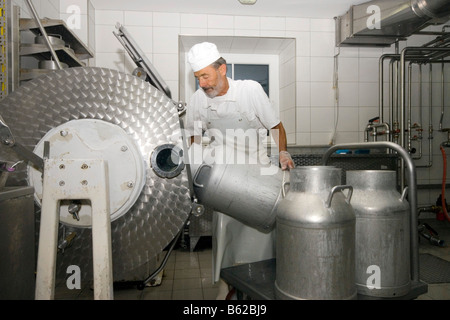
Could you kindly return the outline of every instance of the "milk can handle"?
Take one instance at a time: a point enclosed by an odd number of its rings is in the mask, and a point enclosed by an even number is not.
[[[286,196],[285,186],[288,185],[290,186],[290,181],[285,181],[286,175],[286,171],[288,170],[284,170],[283,173],[282,184],[282,188],[281,186],[282,190],[281,189],[282,193],[282,197],[285,198]]]
[[[403,191],[401,196],[400,201],[403,201],[401,202],[405,201],[406,197],[408,193],[408,187],[405,187]]]
[[[211,167],[213,166],[205,164],[201,164],[195,173],[193,179],[193,184],[195,187],[202,188],[204,187],[203,184],[200,184],[196,181],[199,174],[201,170],[205,167],[213,168]]]
[[[344,189],[349,189],[348,194],[346,198],[346,202],[349,204],[350,204],[350,202],[353,190],[353,187],[348,185],[342,185],[340,186],[336,186],[331,189],[330,193],[326,202],[325,207],[328,208],[331,206],[331,202],[334,194],[339,191],[346,190]]]
[[[285,186],[288,185],[290,186],[290,181],[286,181],[288,182],[283,182],[282,185],[282,197],[285,198],[286,196]]]

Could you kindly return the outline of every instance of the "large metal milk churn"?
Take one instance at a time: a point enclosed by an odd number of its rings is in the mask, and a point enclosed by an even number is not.
[[[346,172],[347,181],[353,188],[352,205],[356,215],[356,250],[355,254],[356,270],[356,283],[358,294],[375,297],[397,297],[407,294],[410,289],[410,238],[409,205],[406,199],[406,189],[400,194],[396,188],[396,172],[387,170],[355,170]]]
[[[342,169],[329,166],[307,166],[290,169],[290,175],[289,190],[279,204],[276,217],[277,229],[275,294],[277,299],[313,299],[318,300],[355,299],[357,294],[355,283],[355,214],[350,203],[352,195],[352,186],[341,185]]]
[[[276,219],[276,208],[281,198],[282,171],[277,166],[271,165],[264,166],[257,164],[241,165],[243,164],[216,164],[212,165],[202,164],[197,168],[193,167],[193,181],[194,189],[200,203],[215,210],[226,214],[249,226],[250,226],[264,233],[268,233],[273,230]]]

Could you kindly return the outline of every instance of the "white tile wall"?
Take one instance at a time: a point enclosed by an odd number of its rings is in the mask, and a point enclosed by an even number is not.
[[[134,66],[132,62],[121,46],[111,34],[116,22],[123,23],[129,30],[133,30],[136,42],[145,49],[145,53],[171,88],[173,99],[180,97],[180,68],[184,70],[182,63],[184,54],[179,47],[179,35],[271,37],[285,37],[295,39],[295,46],[289,54],[280,55],[280,115],[287,129],[290,143],[302,146],[329,145],[337,121],[337,130],[334,143],[363,142],[365,137],[364,132],[368,120],[378,116],[378,76],[379,58],[382,54],[394,52],[394,48],[381,48],[335,47],[335,19],[294,18],[290,17],[211,15],[177,13],[95,10],[95,47],[97,65],[113,68],[130,73]],[[435,131],[433,165],[431,169],[418,167],[418,176],[421,183],[440,183],[442,179],[442,157],[439,150],[439,143],[447,136],[443,133]],[[441,90],[436,83],[433,89],[434,113],[433,126],[437,128],[440,109],[439,101]],[[433,191],[423,191],[418,197],[425,204],[432,198],[437,198]],[[338,53],[338,87],[334,88],[333,77],[334,73],[334,57]],[[408,39],[408,46],[423,43],[424,36]],[[436,66],[433,71],[433,78],[437,84],[440,80],[440,72]],[[423,151],[428,151],[427,131],[424,131]],[[423,104],[428,106],[428,93],[424,84]],[[428,108],[423,115],[424,129],[428,127]],[[418,90],[414,89],[413,105],[417,106]],[[422,78],[428,81],[428,69],[424,68]],[[429,158],[425,156],[417,163],[426,164]],[[388,66],[384,65],[386,82],[388,79]],[[336,88],[339,94],[338,106],[335,100]],[[401,42],[400,50],[407,45]],[[389,116],[387,107],[384,116]],[[386,92],[385,103],[389,102]],[[450,99],[450,92],[445,98]],[[418,121],[416,115],[414,121]],[[450,127],[450,115],[448,121]]]
[[[207,15],[201,14],[182,14],[181,17],[180,21],[181,25],[185,28],[207,28],[208,26],[208,19]]]
[[[121,52],[97,52],[96,55],[96,67],[100,67],[114,69],[123,72],[125,71],[125,65],[124,54]]]
[[[373,107],[378,106],[378,83],[376,82],[359,82],[359,104],[360,108],[369,107]]]
[[[103,10],[95,10],[95,21],[96,25],[104,25],[115,26],[116,22],[123,24],[124,17],[124,13],[123,11]]]
[[[316,133],[325,133],[330,128],[334,127],[334,107],[316,107],[311,110],[311,132]]]
[[[311,83],[309,82],[297,82],[297,91],[296,95],[297,99],[296,100],[297,108],[306,108],[311,109]]]
[[[250,16],[235,16],[234,21],[234,27],[235,31],[244,30],[261,30],[260,26],[260,22],[261,18],[260,17]]]
[[[233,16],[221,15],[207,15],[207,28],[210,29],[222,29],[233,30],[234,28],[234,18]]]
[[[358,82],[345,82],[341,81],[338,85],[339,97],[339,102],[340,106],[345,107],[351,107],[355,108],[355,114],[358,115],[359,101],[358,87]],[[356,131],[358,131],[358,128],[356,128]]]
[[[340,129],[340,131],[345,132],[351,132],[356,133],[358,130],[358,108],[356,107],[340,107],[338,110],[338,125]]]
[[[158,12],[124,12],[99,10],[95,12],[96,24],[96,52],[101,53],[98,57],[97,65],[106,67],[115,65],[120,70],[130,71],[128,67],[132,68],[132,63],[128,66],[118,66],[122,62],[127,60],[122,58],[121,53],[126,57],[127,55],[109,33],[113,23],[123,21],[129,32],[133,27],[136,32],[132,34],[137,43],[144,43],[145,47],[144,51],[153,62],[155,66],[166,82],[173,82],[175,85],[171,92],[177,92],[178,72],[178,62],[176,57],[179,53],[178,38],[180,34],[199,35],[216,35],[259,36],[263,34],[267,37],[285,37],[287,25],[293,30],[297,24],[301,30],[308,30],[310,27],[308,19],[295,20],[276,17],[254,17],[244,16],[236,17],[221,15],[182,14]],[[282,78],[279,85],[284,95],[279,100],[284,102],[281,108],[286,111],[296,107],[295,99],[296,95],[295,84],[296,71],[295,47],[283,63]],[[310,54],[310,34],[306,32],[300,35],[306,40],[299,54],[309,58]],[[295,122],[285,125],[289,133],[295,133]],[[305,65],[306,70],[310,73],[310,65]],[[321,28],[323,21],[316,27]],[[295,141],[295,134],[291,140]],[[140,32],[136,29],[146,30]],[[131,21],[128,26],[126,21]],[[149,40],[148,34],[152,34]],[[138,23],[139,19],[143,23]]]
[[[310,64],[311,62],[311,82],[329,82],[333,80],[334,67],[333,69],[334,59],[331,57],[311,57]]]
[[[285,62],[281,65],[280,75],[281,73],[283,76],[280,80],[280,88],[286,87],[287,86],[291,84],[295,84],[295,78],[296,72],[294,71],[295,69],[296,61],[295,57]],[[295,98],[294,101],[295,103]]]
[[[81,28],[73,31],[94,51],[94,57],[88,64],[130,73],[136,66],[113,34],[116,23],[124,24],[170,87],[174,100],[180,96],[179,68],[184,69],[181,63],[184,53],[179,53],[179,35],[280,37],[295,38],[294,48],[287,48],[280,56],[280,113],[288,133],[289,143],[304,146],[325,145],[329,143],[337,120],[337,131],[334,142],[341,143],[364,141],[364,132],[368,119],[378,116],[378,77],[379,57],[385,53],[393,53],[395,48],[372,48],[344,47],[337,49],[334,45],[334,19],[294,18],[290,17],[213,15],[178,13],[108,10],[95,10],[89,0],[34,0],[33,4],[41,17],[58,18],[68,21],[72,13],[67,9],[73,4],[80,8]],[[428,66],[423,67],[422,115],[423,137],[423,158],[416,160],[418,184],[442,183],[443,161],[438,145],[447,139],[447,133],[438,131],[441,108],[441,70],[439,65],[433,65],[433,109],[432,123],[434,128],[432,144],[433,152],[431,168],[426,167],[429,161],[428,152],[429,99]],[[420,122],[419,114],[418,68],[413,69],[414,80],[412,102],[414,107],[412,121]],[[418,190],[419,205],[434,203],[440,190]],[[400,44],[400,50],[407,46],[416,46],[433,39],[433,36],[415,35]],[[333,56],[338,53],[338,78],[339,106],[335,106],[335,91],[333,87]],[[21,7],[21,17],[32,17],[24,0],[12,0],[13,4]],[[450,115],[445,114],[444,127],[450,127]],[[385,81],[388,81],[388,65],[384,64]],[[445,102],[450,101],[450,90],[445,90]],[[450,74],[450,65],[446,64],[445,75]],[[441,26],[427,28],[440,32]],[[390,116],[386,107],[385,118]],[[386,92],[385,105],[389,102]],[[446,79],[447,87],[450,79]]]
[[[178,13],[172,13],[154,12],[153,15],[153,20],[154,24],[152,25],[159,27],[180,27],[180,14]]]
[[[310,57],[311,55],[311,34],[310,32],[302,31],[287,31],[286,34],[287,37],[292,37],[296,39],[296,48],[297,56],[300,57]]]
[[[377,58],[372,58],[360,57],[359,59],[358,72],[359,70],[358,77],[359,75],[358,80],[361,82],[373,82],[378,83],[379,76],[379,59]]]
[[[95,28],[96,50],[97,53],[102,53],[125,52],[123,47],[114,35],[113,32],[115,29],[114,25],[100,25],[96,24]]]
[[[311,56],[316,57],[331,57],[335,55],[335,50],[334,46],[335,40],[335,36],[334,32],[328,32],[312,31],[311,34]]]
[[[153,48],[153,41],[149,41],[149,35],[153,34],[153,27],[149,26],[143,26],[129,25],[131,26],[126,26],[126,28],[128,32],[134,39],[139,40],[137,43],[140,48],[143,52],[148,53],[156,52],[156,49]],[[145,39],[147,40],[143,41],[141,41]]]
[[[126,11],[125,11],[124,14],[124,25],[129,26],[137,26],[152,27],[153,25],[153,13],[151,12]]]
[[[357,58],[348,57],[340,55],[338,61],[338,70],[339,84],[350,82],[358,82],[359,78],[359,59]],[[347,95],[343,95],[344,97]]]
[[[296,80],[299,82],[307,82],[311,81],[311,57],[305,57],[301,56],[296,58],[297,63],[296,76]]]
[[[311,108],[320,107],[330,107],[334,106],[335,93],[333,89],[333,85],[332,80],[328,82],[311,82]]]
[[[311,29],[310,19],[302,18],[293,18],[287,17],[286,20],[286,30],[295,31],[310,31]]]
[[[285,18],[275,17],[261,17],[260,24],[261,22],[261,30],[268,31],[266,30],[275,31],[285,31],[286,29],[286,20]]]
[[[33,0],[32,3],[37,13],[40,18],[45,18],[45,17],[53,19],[59,19],[59,8],[60,4],[59,0]],[[21,18],[32,18],[32,15],[27,3],[25,0],[12,0],[11,5],[20,7],[20,14]]]

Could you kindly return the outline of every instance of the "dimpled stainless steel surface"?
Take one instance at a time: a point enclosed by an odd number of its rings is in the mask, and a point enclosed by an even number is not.
[[[185,169],[176,177],[169,179],[158,177],[150,166],[150,157],[153,150],[160,145],[171,143],[177,144],[180,136],[180,125],[176,108],[169,98],[146,82],[134,76],[106,68],[79,67],[51,72],[24,84],[0,102],[0,113],[10,128],[17,142],[32,150],[49,130],[69,121],[79,119],[99,119],[119,126],[136,141],[144,158],[146,169],[146,181],[138,199],[127,213],[112,222],[111,228],[114,280],[143,280],[156,264],[159,255],[181,229],[187,220],[191,207],[187,174]],[[58,254],[57,265],[57,274],[65,274],[68,266],[79,265],[83,278],[92,277],[92,261],[91,228],[70,228],[60,225],[60,239],[63,232],[75,231],[78,235],[63,254]],[[27,176],[26,164],[21,164],[16,172],[9,178],[8,185],[27,185]],[[8,147],[0,146],[0,156],[5,159],[19,159]],[[37,206],[37,222],[40,213]]]

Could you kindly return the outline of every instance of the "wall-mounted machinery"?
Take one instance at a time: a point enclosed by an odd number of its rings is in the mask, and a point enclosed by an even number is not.
[[[347,13],[336,18],[336,46],[352,45],[361,46],[389,46],[399,40],[404,40],[411,35],[431,25],[446,23],[450,18],[450,3],[445,0],[373,0],[357,5],[352,5]]]

